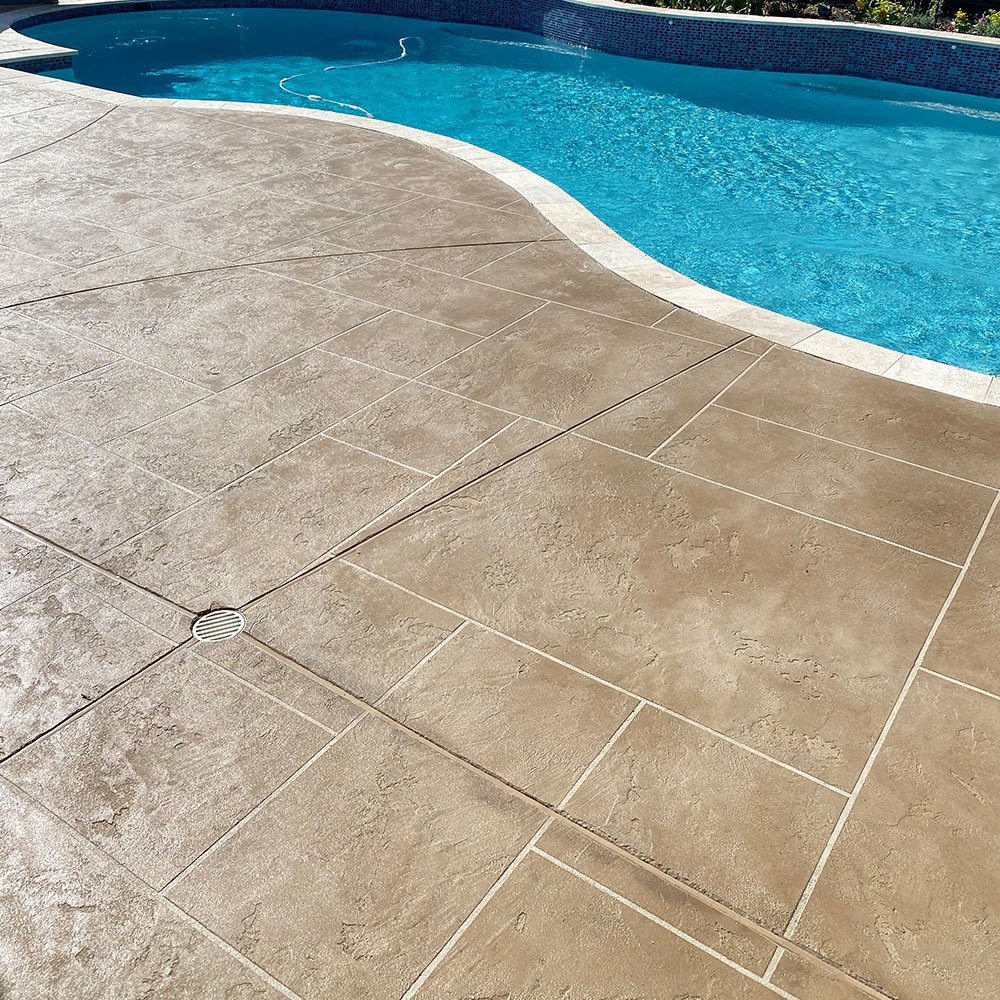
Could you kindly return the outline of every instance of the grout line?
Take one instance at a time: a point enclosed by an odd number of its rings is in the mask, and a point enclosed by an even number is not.
[[[227,842],[298,776],[308,769],[341,739],[347,735],[365,718],[364,714],[360,714],[315,752],[231,827],[176,874],[159,890],[166,899],[166,894],[221,846]]]
[[[365,717],[375,718],[512,797],[569,826],[580,835],[674,887],[683,894],[731,920],[773,944],[783,946],[808,962],[819,964],[831,974],[859,986],[863,985],[821,956],[777,933],[736,908],[706,891],[620,845],[555,808],[544,800],[514,785],[477,763],[431,738],[374,704],[369,703],[344,687],[314,672],[289,656],[246,633],[245,641],[320,686],[329,689],[360,710],[362,714],[346,728],[351,729]],[[880,994],[865,986],[870,995],[881,998]],[[344,732],[333,739],[339,740]]]
[[[537,842],[547,830],[553,821],[550,816],[541,826],[503,871],[493,885],[480,900],[457,929],[404,993],[400,1000],[411,1000],[450,952],[483,910],[499,891],[532,850]]]
[[[665,329],[658,326],[658,324],[662,323],[672,315],[680,310],[681,307],[675,305],[671,305],[671,308],[662,316],[650,325],[654,328],[659,329]],[[655,296],[664,301],[664,304],[670,304],[661,296]],[[602,265],[607,270],[612,270],[606,266],[608,265]],[[742,335],[743,331],[737,331]],[[744,339],[741,335],[741,340]],[[612,271],[611,273],[617,273]],[[666,332],[672,332],[671,330]]]
[[[715,353],[733,348],[754,336],[748,333],[737,332],[742,334],[737,344],[723,345],[688,334],[681,333],[623,318],[619,316],[601,312],[578,305],[546,298],[541,295],[529,293],[479,280],[471,276],[473,272],[468,275],[457,275],[422,264],[396,260],[387,254],[403,252],[398,250],[368,251],[395,263],[416,267],[420,269],[460,280],[468,280],[490,289],[536,299],[542,299],[543,303],[584,313],[631,326],[642,327],[670,337],[674,337],[716,349]],[[543,237],[532,242],[540,244],[555,243],[569,243],[576,246],[570,239],[548,240]],[[665,306],[670,307],[670,302],[654,292],[645,293],[661,300]],[[470,246],[494,246],[513,241],[499,241],[491,244],[470,244]],[[667,314],[655,322],[659,322],[676,311],[678,307],[672,307]],[[597,262],[604,270],[620,278],[598,261]],[[434,247],[429,249],[453,249],[450,247]],[[634,286],[628,278],[621,279]]]
[[[352,540],[363,534],[368,529],[390,515],[396,509],[401,507],[422,491],[429,487],[459,466],[467,459],[512,428],[521,418],[516,418],[456,460],[444,470],[416,487],[385,510],[358,528],[337,545],[323,553],[277,587],[251,600],[245,607],[250,607],[257,601],[290,585],[308,575],[331,560],[338,547],[352,544]]]
[[[461,274],[460,277],[467,278],[491,266],[518,254],[523,250],[536,246],[543,241],[538,238],[531,240],[527,240],[524,244],[500,257],[486,263],[478,265],[470,270]],[[515,289],[507,289],[511,291],[518,291]]]
[[[317,345],[311,345],[298,352],[268,366],[243,377],[234,382],[216,390],[209,389],[196,383],[189,383],[206,393],[201,397],[143,423],[116,437],[107,439],[106,444],[122,442],[151,426],[174,418],[179,414],[208,400],[217,398],[225,400],[225,394],[251,380],[271,372],[316,350],[321,350]],[[346,329],[345,333],[351,332],[369,319]],[[146,364],[127,357],[126,360],[136,364],[144,365]],[[170,377],[179,378],[171,373],[163,372]],[[120,457],[119,452],[111,452]],[[354,359],[343,358],[348,362]],[[186,382],[190,380],[180,379]]]
[[[927,652],[962,583],[978,547],[986,533],[1000,500],[999,494],[994,499],[985,517],[964,564],[935,619],[869,756],[841,813],[824,849],[786,926],[783,936],[790,938],[795,934],[803,914],[856,803],[879,754],[887,739],[898,714]]]
[[[969,684],[949,675],[944,674],[926,667],[921,666],[917,669],[921,672],[992,699],[1000,701],[1000,694]]]
[[[164,904],[175,914],[194,925],[200,934],[238,960],[241,964],[250,969],[290,1000],[305,1000],[300,995],[293,992],[264,969],[236,950],[231,945],[185,911],[172,901],[161,895],[157,890],[100,845],[90,840],[61,816],[43,802],[14,782],[4,774],[0,774],[0,785],[5,785],[46,815],[59,827],[68,833],[72,839],[105,858],[125,880],[140,887],[141,891],[156,901]]]
[[[0,514],[0,523],[50,547],[78,564],[106,578],[124,584],[129,588],[157,601],[191,620],[195,614],[185,607],[154,591],[148,589],[120,575],[60,544]]]
[[[717,408],[764,423],[779,427],[856,450],[962,482],[996,492],[998,486],[993,486],[904,459],[843,440],[835,438],[751,413],[734,407],[728,406],[713,400],[713,405]]]
[[[285,788],[300,775],[307,770],[341,739],[347,735],[361,722],[371,717],[373,713],[362,711],[338,732],[322,727],[335,734],[330,739],[232,826],[169,880],[160,892],[165,894],[188,875],[259,813]],[[376,701],[375,705],[397,689],[402,683],[446,646],[461,632],[467,624],[463,621],[382,694]],[[267,646],[247,633],[252,645]],[[356,703],[363,700],[355,696]]]
[[[204,661],[207,666],[227,675],[234,682],[260,695],[326,732],[329,736],[335,736],[338,731],[330,727],[290,704],[284,701],[265,689],[240,676],[224,665],[211,660],[195,651],[195,655]]]
[[[788,1000],[798,1000],[792,994],[766,981],[763,977],[752,972],[726,956],[654,914],[637,903],[618,893],[540,848],[534,845],[531,849],[533,853],[619,903],[644,917],[665,930],[754,982],[767,987],[770,991]]]
[[[462,633],[466,630],[470,623],[468,620],[463,620],[460,624],[394,682],[375,700],[374,705],[379,705],[400,688],[429,662]]]
[[[107,352],[116,356],[110,361],[103,362],[95,367],[60,380],[4,400],[1,405],[20,404],[50,390],[84,378],[97,372],[105,370],[127,359],[113,351]],[[24,412],[23,405],[17,408],[20,412]],[[93,344],[88,341],[82,341],[82,343]],[[71,333],[65,336],[72,337]]]
[[[0,160],[0,164],[8,164],[25,157],[39,153],[75,136],[99,122],[121,106],[114,103],[109,109],[90,121],[70,132],[42,145],[7,158]]]
[[[187,487],[173,481],[134,460],[110,450],[104,445],[111,442],[99,443],[74,433],[63,426],[56,424],[46,417],[41,417],[11,402],[7,406],[50,431],[86,445],[99,451],[113,460],[120,462],[173,488],[189,495],[193,498],[182,510],[203,499],[202,495]]]
[[[762,977],[762,981],[766,984],[771,984],[771,980],[778,967],[779,963],[786,953],[784,947],[778,947],[774,951]]]
[[[425,382],[421,379],[426,372],[416,377],[418,384],[422,385],[437,392],[440,392],[487,409],[493,410],[513,418],[512,422],[517,419],[524,419],[546,427],[555,431],[560,431],[566,429],[561,425],[552,423],[537,417],[528,416],[518,411],[511,410],[465,396],[453,390],[445,388],[432,382]]]
[[[544,822],[490,889],[474,908],[441,949],[424,969],[400,1000],[410,1000],[444,959],[501,887],[555,821],[555,817],[550,815]],[[583,783],[598,765],[636,716],[642,707],[641,701],[631,711],[615,732],[588,765],[578,779],[555,808],[561,811]],[[463,622],[462,629],[469,622]]]
[[[771,756],[726,734],[701,723],[685,715],[550,654],[541,649],[500,631],[494,627],[463,612],[442,604],[348,559],[343,557],[343,562],[362,573],[404,592],[439,609],[462,618],[492,634],[587,678],[592,681],[690,725],[712,736],[846,798],[850,793],[807,772]]]
[[[732,379],[703,406],[687,420],[683,423],[662,442],[651,451],[646,457],[651,459],[677,437],[691,424],[701,416],[717,400],[763,359],[773,349],[769,347],[766,351],[749,364],[746,368]]]
[[[161,895],[160,899],[170,910],[186,922],[190,923],[201,935],[209,940],[241,964],[254,972],[274,989],[289,1000],[305,1000],[302,996],[292,990],[261,966],[255,963],[171,899]]]
[[[644,702],[640,699],[609,739],[581,774],[555,808],[561,811],[567,807],[570,801],[599,765],[636,718],[644,706]]]
[[[720,349],[659,380],[652,385],[639,390],[579,420],[575,423],[503,460],[442,495],[405,514],[396,521],[374,530],[368,535],[346,545],[340,543],[331,550],[329,557],[313,564],[309,570],[301,570],[272,587],[252,600],[258,600],[283,587],[287,584],[318,569],[327,562],[342,557],[391,529],[421,514],[426,510],[452,497],[544,447],[572,433],[575,429],[690,370],[706,362],[729,348]],[[536,310],[544,307],[547,303],[542,303]],[[526,317],[520,317],[509,326]],[[252,602],[245,602],[245,606]]]
[[[334,440],[352,449],[395,465],[414,473],[424,476],[429,480],[434,474],[426,470],[415,467],[362,447],[344,439],[330,432],[337,427],[336,423],[332,428],[322,432],[318,436]],[[351,418],[346,416],[345,420]]]
[[[256,260],[252,263],[230,262],[206,253],[161,242],[153,241],[153,246],[167,247],[192,256],[200,256],[211,258],[211,266],[194,267],[184,270],[129,278],[98,285],[53,292],[33,299],[2,303],[0,311],[20,309],[26,306],[70,297],[77,295],[175,278],[237,270],[247,268],[261,271],[261,264],[293,263],[340,257],[379,255],[379,250],[351,250],[286,258],[275,258],[267,260]],[[501,245],[504,241],[494,241],[487,243],[454,244],[392,248],[393,252],[444,249],[457,249],[473,247]],[[360,297],[335,290],[322,284],[315,286],[348,299],[384,308],[389,308]],[[139,254],[152,248],[147,247],[114,258]],[[87,267],[73,269],[76,274],[89,272]],[[137,235],[120,230],[111,230],[126,235]],[[73,216],[74,221],[90,221]],[[523,296],[537,300],[539,296]],[[549,300],[541,300],[541,304],[546,304]],[[29,286],[37,282],[25,282]],[[465,280],[449,275],[456,280]]]
[[[37,595],[41,592],[57,584],[74,583],[65,579],[75,572],[78,567],[74,565],[55,573],[39,584],[5,602],[0,604],[0,615],[8,609],[21,602],[29,599]],[[158,636],[163,634],[153,630]],[[0,524],[4,520],[0,518]]]
[[[814,521],[820,522],[910,553],[922,557],[938,562],[956,569],[962,569],[962,564],[922,551],[842,523],[782,503],[776,500],[754,494],[735,486],[717,481],[671,464],[653,459],[644,459],[674,472],[788,511]],[[608,445],[603,445],[618,451],[623,451]]]
[[[79,708],[64,717],[54,725],[36,734],[20,747],[0,759],[0,763],[6,763],[36,744],[75,722],[101,705],[109,698],[119,692],[144,675],[154,667],[188,647],[195,641],[191,637],[168,649],[114,684]]]

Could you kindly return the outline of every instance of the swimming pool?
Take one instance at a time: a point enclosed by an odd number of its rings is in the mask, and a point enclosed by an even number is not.
[[[146,96],[280,103],[368,115],[459,138],[506,156],[555,182],[631,242],[664,263],[730,295],[832,330],[891,348],[991,374],[1000,374],[1000,187],[995,180],[1000,157],[1000,101],[849,77],[788,74],[679,65],[609,55],[509,30],[324,10],[204,8],[76,17],[20,29],[33,37],[80,50],[71,69],[51,72],[86,84]]]

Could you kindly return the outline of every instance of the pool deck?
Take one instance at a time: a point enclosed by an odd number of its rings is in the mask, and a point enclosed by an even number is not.
[[[459,158],[400,137],[293,114],[122,104],[0,69],[0,995],[5,1000],[113,998],[428,1000],[855,1000],[996,1000],[1000,925],[1000,408],[867,374],[695,315],[605,269],[510,186]],[[248,632],[212,645],[190,639],[192,615],[214,605],[242,608]]]

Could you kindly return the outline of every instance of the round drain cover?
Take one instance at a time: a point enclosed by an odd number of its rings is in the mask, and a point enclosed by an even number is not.
[[[195,639],[205,642],[214,642],[230,638],[242,632],[246,624],[244,615],[236,609],[222,608],[203,612],[195,618],[192,627],[192,634]]]

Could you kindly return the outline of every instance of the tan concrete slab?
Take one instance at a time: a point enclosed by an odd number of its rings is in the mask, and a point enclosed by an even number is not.
[[[580,992],[583,996],[678,997],[696,996],[701,1000],[771,1000],[772,992],[609,895],[535,854],[526,860],[419,992],[430,1000],[462,1000],[470,996],[526,996],[554,1000]]]
[[[393,717],[516,786],[553,805],[559,803],[639,702],[478,626],[467,626],[379,704]]]
[[[499,261],[475,271],[476,280],[573,306],[643,324],[654,324],[674,307],[656,296],[642,290],[607,270],[570,242],[546,242],[534,243]]]
[[[941,1000],[946,997],[986,1000],[996,994],[997,968],[992,946],[994,902],[1000,892],[1000,880],[994,860],[1000,831],[995,806],[998,796],[997,746],[1000,741],[1000,701],[925,674],[918,675],[813,894],[794,937],[856,974],[910,1000]]]
[[[477,342],[480,338],[476,335],[401,312],[389,312],[322,345],[324,349],[410,378],[415,377]]]
[[[205,495],[311,438],[344,417],[404,383],[402,379],[321,351],[311,350],[205,398],[108,443],[109,449],[188,489]]]
[[[378,580],[337,559],[251,605],[247,610],[249,633],[316,674],[373,703],[454,632],[463,619]]]
[[[906,675],[957,573],[954,568],[578,439],[564,438],[499,471],[353,552],[350,559],[424,595],[824,779],[849,787],[857,776]]]
[[[713,406],[687,426],[656,457],[658,461],[930,554],[962,564],[996,495],[995,491],[862,450]]]
[[[330,427],[327,433],[335,438],[431,474],[440,473],[474,448],[514,421],[515,416],[418,383],[411,383],[396,390]]]
[[[94,594],[78,576],[75,580],[63,576],[64,564],[54,565],[53,581],[9,604],[0,613],[0,672],[4,678],[0,703],[0,758],[9,756],[166,652],[174,645],[173,641],[142,622],[141,611],[131,608],[132,618],[104,594]]]
[[[0,855],[0,895],[5,933],[1,949],[5,986],[23,1000],[77,1000],[108,984],[118,995],[139,995],[152,989],[164,1000],[183,1000],[194,995],[209,1000],[230,1000],[235,994],[250,1000],[277,1000],[284,995],[257,971],[240,962],[194,924],[52,816],[0,782],[0,835],[6,848]]]
[[[421,484],[425,477],[322,436],[285,453],[152,531],[113,549],[102,557],[102,565],[195,611],[216,604],[238,606],[288,579]]]
[[[98,444],[117,438],[209,395],[207,389],[130,360],[109,364],[18,400],[18,407],[57,428]]]
[[[330,734],[187,651],[169,656],[74,721],[32,745],[4,764],[0,772],[148,883],[160,889],[301,766],[330,739]]]
[[[827,362],[797,352],[775,348],[719,401],[725,406],[960,477],[993,485],[1000,485],[1000,451],[996,444],[1000,430],[1000,409],[934,393]]]
[[[49,425],[8,405],[0,409],[0,451],[3,473],[0,477],[0,514],[82,555],[93,556],[189,505],[195,496],[130,463],[77,438],[54,431]]]
[[[845,797],[656,709],[644,707],[567,805],[569,813],[643,857],[651,858],[675,875],[778,932],[784,929],[844,806]]]
[[[712,347],[646,327],[551,303],[425,376],[427,382],[486,403],[562,426],[576,422],[709,356]]]
[[[543,821],[536,811],[416,742],[371,719],[349,733],[173,888],[168,895],[212,930],[309,1000],[340,996],[345,991],[371,998],[399,998]]]

